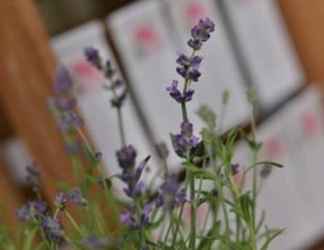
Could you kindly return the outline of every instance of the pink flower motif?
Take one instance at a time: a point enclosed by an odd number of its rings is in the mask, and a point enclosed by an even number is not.
[[[156,49],[160,47],[160,39],[158,33],[155,31],[153,26],[149,24],[141,24],[143,25],[139,25],[135,30],[134,34],[136,43],[142,47],[149,49]]]
[[[195,23],[200,19],[206,16],[207,15],[207,11],[205,6],[202,4],[198,2],[194,1],[192,1],[188,6],[186,10],[185,14],[191,25]]]
[[[303,131],[306,136],[313,136],[317,134],[319,130],[319,126],[318,121],[316,115],[312,112],[304,112],[306,113],[302,114],[302,123]]]
[[[265,141],[265,153],[267,158],[273,159],[277,158],[283,153],[285,149],[284,146],[278,138],[272,137]]]

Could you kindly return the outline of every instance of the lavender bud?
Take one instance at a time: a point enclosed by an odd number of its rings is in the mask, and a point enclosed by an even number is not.
[[[90,48],[86,48],[84,52],[85,54],[85,56],[88,62],[98,69],[101,70],[102,68],[102,60],[98,50],[94,48],[88,47]]]

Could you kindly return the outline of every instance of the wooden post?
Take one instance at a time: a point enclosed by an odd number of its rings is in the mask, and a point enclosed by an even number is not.
[[[11,177],[8,168],[7,164],[0,158],[0,218],[1,224],[6,226],[11,234],[11,235],[16,236],[17,230],[16,226],[18,221],[16,215],[16,209],[23,204],[22,203],[23,197],[21,196],[20,191],[16,185],[15,181]]]
[[[304,0],[279,0],[288,28],[296,45],[297,50],[306,72],[309,81],[316,81],[323,82],[321,85],[324,87],[324,34],[323,30],[324,16],[324,0],[318,0],[306,1]]]
[[[5,111],[9,118],[11,125],[15,131],[25,142],[32,155],[41,168],[46,194],[52,197],[55,191],[55,185],[56,181],[64,181],[71,182],[72,178],[70,162],[65,153],[63,142],[55,122],[52,116],[48,110],[47,102],[48,98],[51,94],[51,88],[55,67],[55,62],[53,54],[49,47],[49,42],[47,34],[43,27],[36,9],[32,0],[11,0],[9,1],[0,1],[0,99]]]

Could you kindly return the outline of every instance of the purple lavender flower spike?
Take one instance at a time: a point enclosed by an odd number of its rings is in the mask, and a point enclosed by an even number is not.
[[[188,71],[187,76],[187,78],[195,82],[197,82],[199,79],[201,75],[200,71],[196,69],[190,69],[192,70]]]
[[[65,206],[68,201],[68,198],[66,194],[67,193],[61,192],[57,194],[55,198],[54,204],[58,207],[64,208]]]
[[[48,210],[48,208],[46,204],[42,201],[31,201],[29,202],[17,210],[17,217],[22,221],[27,222],[33,220],[31,219],[41,218],[45,216]]]
[[[144,192],[145,186],[144,182],[143,181],[139,181],[134,187],[132,191],[132,195],[133,199],[134,197],[138,197]]]
[[[241,168],[239,164],[232,164],[231,167],[231,172],[233,176],[239,173],[241,169]]]
[[[179,89],[178,88],[178,81],[174,80],[173,80],[170,86],[169,85],[166,89],[169,93],[170,96],[178,102],[180,103],[182,100],[182,95]]]
[[[204,28],[204,29],[210,33],[215,31],[215,25],[211,19],[209,18],[204,18],[206,19],[202,19],[199,21],[199,25]]]
[[[171,175],[166,178],[165,182],[161,185],[158,197],[155,201],[155,203],[157,207],[166,206],[166,208],[171,209],[182,204],[186,202],[186,196],[185,189],[180,189],[180,184],[177,179],[176,175]]]
[[[77,188],[72,189],[71,191],[67,193],[67,197],[68,201],[76,205],[81,206],[86,206],[87,204],[87,200],[83,197],[83,193],[82,195],[80,188],[77,187]]]
[[[210,37],[210,33],[214,32],[215,30],[215,24],[208,18],[204,19],[201,19],[198,24],[193,27],[191,31],[191,36],[192,36],[188,42],[188,44],[192,49],[196,50],[200,50],[204,42],[206,42]]]
[[[191,67],[198,69],[200,66],[203,59],[201,56],[194,56],[191,60]]]
[[[88,62],[94,66],[98,69],[101,70],[102,68],[102,60],[98,50],[94,48],[90,47],[89,47],[85,49],[84,53]]]
[[[30,210],[30,207],[27,205],[25,205],[23,206],[16,211],[17,217],[20,221],[26,222],[30,220],[32,217]]]
[[[61,244],[65,241],[64,236],[64,232],[62,226],[58,221],[57,219],[49,217],[45,217],[42,222],[41,226],[48,240],[55,242],[55,243],[60,245]]]
[[[171,141],[175,151],[179,156],[185,158],[191,150],[199,144],[199,138],[194,135],[193,134],[193,126],[191,123],[187,122],[183,122],[181,125],[181,130],[180,134],[171,134]]]
[[[71,76],[70,73],[66,67],[62,66],[61,66],[57,69],[56,76],[54,83],[54,92],[57,94],[62,94],[69,92],[73,86],[73,81]]]
[[[77,102],[75,98],[71,97],[63,96],[58,96],[54,99],[55,107],[62,111],[68,111],[73,110],[76,106]]]
[[[202,61],[202,58],[199,56],[194,56],[191,58],[190,58],[183,54],[182,54],[178,57],[177,62],[180,66],[176,68],[177,73],[187,80],[198,81],[201,74],[199,71],[199,68]]]
[[[135,227],[136,223],[134,216],[133,216],[129,210],[127,210],[123,212],[120,215],[120,219],[121,223],[130,227],[131,228]]]
[[[192,38],[187,42],[189,43],[187,43],[189,47],[190,47],[194,50],[200,50],[202,46],[202,42],[199,40],[197,40]]]
[[[143,208],[143,212],[141,218],[141,225],[139,226],[143,227],[149,224],[150,220],[149,222],[150,215],[152,211],[154,204],[151,202],[147,203],[146,203]]]
[[[116,154],[118,162],[121,168],[126,169],[132,167],[134,167],[137,155],[136,149],[131,145],[127,145],[119,150]]]
[[[189,122],[182,122],[181,127],[181,134],[184,136],[188,137],[192,137],[193,133],[193,124]]]
[[[179,103],[187,102],[191,101],[195,90],[189,89],[184,93],[184,96],[178,88],[178,81],[174,80],[175,81],[172,81],[171,85],[166,88],[166,89],[169,93],[169,94],[173,99]]]
[[[59,125],[60,129],[64,132],[68,131],[74,128],[78,128],[82,127],[83,123],[82,119],[81,118],[78,114],[73,111],[67,111],[63,113],[60,120],[59,121]]]

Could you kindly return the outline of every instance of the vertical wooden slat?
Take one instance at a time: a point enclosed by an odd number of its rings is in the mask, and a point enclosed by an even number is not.
[[[310,1],[304,0],[279,0],[280,5],[290,33],[294,41],[299,55],[307,75],[308,81],[318,83],[322,90],[324,90],[324,32],[323,28],[324,20],[324,0],[314,0]],[[313,250],[319,250],[324,249],[324,242],[323,240],[309,249]]]
[[[324,17],[324,0],[318,0],[307,1],[303,0],[279,0],[280,5],[290,32],[296,45],[297,50],[299,54],[307,75],[308,80],[324,82],[324,33],[323,29]]]
[[[12,0],[8,1],[0,1],[0,97],[13,128],[17,133],[25,142],[33,156],[41,168],[46,193],[51,196],[54,194],[56,181],[66,181],[70,182],[72,179],[70,163],[64,151],[63,141],[62,140],[52,115],[48,111],[47,102],[48,98],[51,94],[51,86],[55,69],[55,62],[54,57],[49,47],[48,38],[47,34],[43,27],[36,9],[32,0]]]
[[[8,165],[0,158],[0,218],[1,224],[6,226],[13,237],[17,231],[17,227],[16,229],[17,224],[16,209],[22,205],[22,200],[23,198],[16,184],[10,174],[8,170]]]

